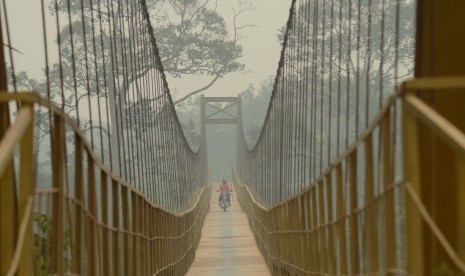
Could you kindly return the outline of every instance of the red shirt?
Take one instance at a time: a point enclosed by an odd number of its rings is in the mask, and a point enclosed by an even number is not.
[[[226,183],[223,183],[219,185],[217,189],[217,191],[225,191],[232,192],[232,188],[230,184]]]

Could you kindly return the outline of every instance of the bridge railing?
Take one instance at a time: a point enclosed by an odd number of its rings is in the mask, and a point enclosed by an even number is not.
[[[0,93],[0,105],[17,102],[20,108],[12,124],[7,130],[0,143],[1,221],[1,270],[8,275],[47,275],[52,274],[101,275],[181,275],[185,273],[193,260],[200,237],[200,230],[209,207],[209,183],[200,186],[182,206],[181,212],[169,211],[152,203],[147,196],[112,172],[101,161],[93,151],[90,144],[76,124],[58,106],[34,93]],[[52,140],[50,145],[52,170],[50,185],[37,185],[36,170],[38,165],[34,150],[34,116],[36,108],[45,108],[50,112]],[[15,145],[19,145],[19,151],[15,150]]]
[[[449,107],[452,112],[447,112],[443,107],[437,108],[447,100],[455,100],[460,99],[459,95],[465,91],[465,77],[440,77],[415,79],[404,84],[403,110],[404,188],[406,196],[405,206],[406,210],[407,226],[406,232],[408,272],[417,275],[451,273],[455,275],[461,275],[465,274],[465,207],[465,133],[463,129],[463,122],[456,121],[461,119],[463,115],[455,117],[450,115],[464,111],[453,107]],[[438,204],[446,206],[440,208]]]
[[[458,187],[458,195],[449,194],[450,200],[463,205],[463,190],[465,166],[465,134],[414,93],[421,91],[442,91],[438,93],[465,88],[465,78],[444,78],[406,81],[397,93],[393,95],[368,128],[351,147],[334,162],[307,188],[289,199],[272,206],[267,206],[254,189],[244,183],[240,175],[236,175],[236,187],[240,204],[248,215],[250,224],[258,245],[271,271],[278,275],[336,275],[410,274],[423,275],[427,266],[423,244],[426,235],[437,242],[436,254],[444,253],[445,258],[442,266],[432,268],[428,271],[442,272],[465,273],[463,249],[460,238],[464,225],[463,207],[453,211],[458,213],[456,217],[444,219],[450,214],[436,214],[421,200],[428,191],[422,191],[422,182],[429,181],[420,177],[420,167],[431,160],[422,160],[418,142],[426,137],[420,136],[419,127],[425,127],[452,152],[454,168],[449,168],[452,174],[456,174],[452,183],[441,183]],[[403,160],[394,160],[396,150],[393,146],[394,131],[398,131],[391,123],[393,111],[402,104],[403,143],[395,148],[403,151]],[[400,162],[404,164],[404,175],[394,180],[393,170],[394,162]],[[448,225],[457,228],[458,236],[445,235],[452,230],[444,227],[444,220],[450,220]],[[374,146],[373,134],[378,131],[381,138],[379,148]],[[374,155],[374,149],[380,150],[378,154]],[[364,157],[358,158],[361,153]]]
[[[20,253],[26,250],[32,251],[31,246],[33,242],[31,233],[32,229],[33,203],[34,191],[34,181],[32,172],[34,165],[33,159],[27,155],[33,151],[33,121],[34,113],[30,104],[26,104],[21,107],[15,120],[11,127],[5,131],[0,144],[0,198],[1,206],[0,213],[1,225],[0,230],[1,244],[0,248],[2,257],[0,261],[2,268],[2,273],[8,272],[8,275],[13,275],[19,269],[18,273],[27,274],[32,272],[32,262]],[[19,147],[20,162],[19,163],[19,187],[13,182],[16,177],[13,165],[12,158],[16,152],[17,147]],[[0,105],[3,109],[8,103],[2,102]],[[19,197],[16,197],[16,189],[20,189]]]
[[[276,274],[290,273],[291,275],[340,274],[382,273],[400,270],[396,265],[397,246],[395,241],[396,221],[403,220],[394,209],[395,194],[399,194],[402,182],[394,180],[392,167],[393,161],[392,132],[391,117],[399,99],[397,93],[390,100],[363,135],[343,154],[334,162],[305,190],[285,201],[269,207],[258,203],[262,200],[256,196],[254,190],[243,183],[239,175],[237,181],[238,198],[249,217],[255,237],[271,271]],[[375,129],[381,133],[381,143],[379,159],[375,159],[373,133]],[[383,266],[378,265],[380,258],[384,259]],[[375,183],[382,183],[375,192]],[[365,177],[359,177],[361,167]],[[378,229],[384,229],[383,234],[379,233]],[[357,158],[362,153],[364,158]],[[375,176],[381,179],[375,180]]]

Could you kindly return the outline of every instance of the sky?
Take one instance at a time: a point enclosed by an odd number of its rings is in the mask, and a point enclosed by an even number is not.
[[[6,0],[6,9],[10,31],[11,45],[22,53],[14,53],[14,64],[18,71],[26,71],[33,76],[39,76],[44,65],[44,58],[43,54],[44,50],[43,34],[42,30],[41,9],[40,1],[22,0]],[[3,12],[4,7],[2,4],[2,26],[5,30],[5,20]],[[53,24],[51,16],[48,16],[50,20],[48,23]],[[48,45],[50,49],[55,47],[52,45]],[[50,15],[47,10],[45,15]],[[5,38],[4,43],[8,43]],[[53,30],[55,28],[47,28]],[[5,33],[3,37],[7,37]],[[54,34],[46,34],[50,36]],[[10,60],[6,61],[10,64]]]
[[[242,72],[230,74],[219,80],[208,90],[203,93],[208,96],[235,96],[242,92],[251,84],[258,88],[261,82],[270,75],[275,76],[280,55],[281,46],[276,37],[278,30],[285,25],[289,14],[291,0],[251,0],[254,10],[245,13],[240,19],[239,24],[252,24],[257,27],[247,29],[242,33],[244,37],[240,42],[243,48],[243,57],[239,60],[246,65],[246,69]],[[44,49],[44,35],[42,31],[41,1],[35,0],[6,0],[6,7],[10,30],[11,44],[22,53],[14,53],[14,64],[18,71],[26,71],[31,76],[42,76],[42,68],[44,68],[45,60],[43,55]],[[196,76],[182,79],[167,78],[174,99],[178,99],[209,82],[210,78],[204,78]],[[237,6],[238,0],[217,0],[218,12],[223,16],[231,31],[233,14],[232,7]],[[57,33],[53,33],[56,28],[56,18],[52,16],[45,6],[46,22],[49,32],[45,35],[50,38],[47,46],[52,53],[57,51],[53,41]],[[55,59],[51,55],[50,60]],[[65,17],[60,19],[64,21]]]

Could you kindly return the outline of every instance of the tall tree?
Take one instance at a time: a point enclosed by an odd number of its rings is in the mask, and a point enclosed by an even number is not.
[[[179,78],[185,75],[206,75],[212,78],[206,83],[191,91],[184,91],[185,96],[174,103],[178,104],[195,95],[208,89],[219,79],[230,73],[244,69],[244,65],[238,61],[242,54],[242,48],[238,43],[242,36],[240,31],[255,25],[247,24],[240,24],[239,19],[243,14],[252,9],[252,5],[246,1],[242,0],[237,1],[237,7],[233,8],[233,31],[231,37],[228,37],[227,25],[223,17],[218,14],[216,10],[217,2],[212,9],[207,8],[214,2],[210,0],[199,1],[193,0],[176,0],[158,1],[160,8],[155,4],[151,9],[146,0],[140,0],[144,14],[144,19],[149,23],[148,30],[157,40],[157,44],[160,50],[164,71],[175,78]],[[158,28],[150,28],[155,25]],[[152,40],[152,45],[156,40]]]
[[[111,136],[111,148],[118,148],[117,141],[126,132],[132,131],[126,124],[138,109],[150,107],[140,83],[161,66],[155,60],[146,56],[153,53],[149,49],[152,42],[146,35],[148,30],[144,20],[150,19],[150,34],[157,38],[157,44],[161,54],[161,60],[166,74],[178,78],[188,75],[204,75],[212,77],[206,84],[192,91],[185,91],[189,95],[177,102],[178,103],[211,87],[218,79],[245,68],[237,59],[242,56],[242,48],[238,43],[241,38],[240,31],[250,25],[239,25],[239,17],[252,8],[245,0],[240,0],[237,7],[234,11],[233,32],[228,32],[228,25],[216,9],[216,3],[212,0],[164,0],[132,1],[110,0],[101,1],[85,0],[72,0],[68,1],[51,1],[50,12],[59,19],[60,23],[57,39],[59,55],[46,71],[50,77],[42,80],[29,79],[25,73],[20,73],[22,88],[33,89],[44,95],[49,94],[52,99],[62,104],[65,111],[80,120],[81,126],[90,132],[101,131],[105,137]],[[89,108],[95,108],[97,104],[109,107],[109,114],[98,118],[103,123],[93,124],[84,114],[90,112]],[[163,93],[158,90],[159,96],[150,100],[157,105],[164,105],[168,101],[162,99]],[[144,18],[140,7],[146,7],[149,17]],[[50,80],[48,92],[46,83]],[[119,159],[114,155],[114,163]]]

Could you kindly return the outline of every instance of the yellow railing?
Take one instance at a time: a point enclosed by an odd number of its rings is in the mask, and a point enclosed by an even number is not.
[[[408,271],[416,275],[437,274],[446,271],[437,271],[437,267],[431,270],[430,263],[433,255],[446,266],[449,273],[465,276],[465,130],[458,128],[456,124],[463,126],[465,109],[457,110],[451,105],[455,117],[451,120],[443,114],[435,110],[435,104],[439,103],[442,95],[442,103],[454,101],[454,93],[465,93],[465,77],[449,77],[447,78],[429,78],[413,80],[404,84],[403,110],[404,162],[404,184],[406,193],[407,233],[408,253],[407,257]],[[450,207],[443,209],[438,208],[438,204]],[[440,202],[435,202],[434,197],[440,198]],[[424,97],[426,93],[435,97]],[[427,102],[427,98],[431,98],[431,103]],[[434,179],[439,175],[441,179]]]
[[[268,208],[263,205],[254,190],[241,181],[240,174],[235,179],[239,202],[249,218],[250,226],[255,236],[258,246],[264,257],[271,272],[275,275],[362,275],[406,274],[423,275],[430,273],[441,273],[440,269],[454,271],[459,275],[465,272],[465,169],[465,134],[413,93],[423,90],[436,91],[465,89],[465,78],[415,79],[404,83],[397,93],[393,95],[363,135],[312,184],[305,190],[286,201]],[[420,170],[421,157],[419,148],[418,124],[426,126],[453,151],[455,168],[451,172],[456,174],[455,182],[446,185],[458,185],[458,195],[450,194],[451,200],[458,202],[459,208],[449,224],[456,228],[459,236],[457,244],[451,244],[427,208],[422,204]],[[425,269],[423,231],[430,231],[449,258],[444,267]],[[394,112],[402,102],[403,146],[393,146],[395,137],[392,121]],[[396,151],[403,150],[404,174],[400,179],[394,179],[394,170]],[[400,230],[400,240],[408,245],[406,252],[399,248],[399,238],[394,238]],[[379,147],[373,147],[375,130],[378,136]],[[404,210],[404,196],[406,217],[398,214],[400,209]],[[399,255],[407,260],[399,262]],[[448,214],[436,214],[436,216],[448,216]]]
[[[32,157],[33,145],[33,114],[32,105],[25,103],[21,108],[13,125],[5,133],[0,143],[0,195],[1,211],[0,215],[1,223],[1,236],[2,242],[0,247],[2,259],[1,259],[3,270],[9,275],[15,275],[16,270],[21,275],[31,274],[32,270],[32,261],[26,257],[25,251],[32,252],[31,247],[33,245],[32,234],[32,213],[34,190],[34,181],[32,172],[34,166]],[[14,173],[12,160],[15,147],[19,144],[20,149],[19,180],[19,198],[16,198],[16,192],[17,186],[13,184]]]
[[[193,195],[182,213],[173,213],[154,204],[144,195],[109,170],[96,156],[76,124],[53,103],[32,93],[0,93],[0,105],[18,101],[21,107],[13,123],[2,138],[0,145],[1,217],[1,251],[0,270],[8,275],[47,275],[51,274],[96,275],[184,275],[192,262],[200,237],[200,230],[209,207],[210,187],[208,182]],[[35,107],[48,108],[52,121],[52,136],[51,151],[53,183],[52,187],[45,189],[35,186],[35,160],[33,143]],[[71,132],[73,136],[74,154],[73,161],[67,160],[66,139]],[[69,184],[65,175],[71,171],[64,164],[72,164],[74,172],[69,177],[74,185]],[[14,163],[15,144],[19,144],[19,161]],[[15,174],[19,175],[19,185],[15,184]]]

